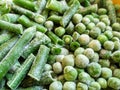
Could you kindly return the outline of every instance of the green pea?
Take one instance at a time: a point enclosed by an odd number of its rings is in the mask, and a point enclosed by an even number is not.
[[[101,87],[99,83],[97,82],[91,82],[89,86],[89,90],[101,90]]]
[[[75,82],[72,82],[69,81],[65,82],[63,86],[63,90],[76,90],[76,86]]]
[[[62,66],[60,62],[55,62],[53,65],[53,71],[57,74],[61,73],[62,71]]]
[[[103,88],[107,88],[107,83],[106,79],[102,78],[98,78],[97,81],[100,85],[102,89]]]
[[[87,17],[83,17],[82,22],[82,23],[86,25],[90,23],[90,19]]]
[[[89,58],[87,59],[92,59],[94,56],[94,50],[92,48],[88,48],[86,49],[85,49],[83,54]]]
[[[110,41],[105,41],[103,45],[106,50],[110,50],[111,52],[114,48],[114,42]]]
[[[74,24],[77,24],[81,22],[83,17],[81,14],[76,13],[75,15],[74,13],[72,20]]]
[[[120,69],[115,69],[113,72],[113,76],[120,79]]]
[[[96,63],[97,62],[93,62],[91,63],[87,66],[87,70],[89,74],[93,77],[99,77],[101,73],[101,68],[100,64]]]
[[[62,83],[59,81],[55,81],[51,83],[49,87],[49,90],[62,90]]]
[[[88,90],[88,86],[86,84],[79,82],[77,85],[77,89],[75,90]]]
[[[112,53],[111,52],[111,51],[103,49],[101,49],[100,52],[99,56],[101,57],[99,58],[105,59],[109,59],[110,58]]]
[[[111,76],[112,78],[112,70],[106,67],[103,67],[101,70],[101,77],[105,78],[106,79],[110,78]]]
[[[76,56],[80,54],[83,54],[84,50],[84,48],[81,47],[77,48],[74,52],[75,57]]]
[[[86,27],[83,23],[79,23],[75,26],[75,30],[80,34],[84,33],[85,29],[86,31]]]
[[[84,56],[86,55],[80,54],[76,56],[75,59],[75,65],[80,68],[86,68],[89,63],[89,61],[88,57]]]
[[[87,25],[87,29],[91,30],[92,29],[95,27],[95,23],[91,22],[88,24]]]
[[[98,40],[99,40],[101,44],[105,44],[103,43],[109,39],[103,34],[102,34],[98,36],[97,39]]]
[[[105,59],[100,59],[98,63],[102,66],[100,67],[109,67],[110,65],[110,61]]]

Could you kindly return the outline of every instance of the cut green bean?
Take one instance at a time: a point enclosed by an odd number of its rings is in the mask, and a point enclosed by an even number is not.
[[[44,69],[44,67],[47,61],[48,56],[50,49],[44,45],[41,45],[38,52],[35,60],[34,59],[34,63],[33,63],[29,72],[28,75],[38,81],[40,81],[41,76]]]
[[[55,34],[60,37],[64,35],[65,33],[65,29],[64,28],[60,26],[60,27],[55,28]]]
[[[27,9],[32,10],[30,11],[35,11],[39,8],[34,4],[36,3],[26,0],[13,0],[13,1],[15,4]]]
[[[40,45],[43,44],[47,44],[51,42],[50,38],[48,37],[46,37],[48,36],[40,32],[36,32],[36,36],[27,46],[23,51],[22,57],[25,58],[26,58],[31,54],[29,53],[33,53],[38,50]]]
[[[21,24],[13,24],[9,22],[1,20],[0,21],[0,29],[3,29],[8,30],[15,33],[20,34],[24,33],[23,32],[23,28]]]
[[[72,34],[74,31],[74,25],[71,21],[66,28],[67,29],[65,29],[67,34]]]
[[[13,37],[13,38],[4,43],[0,46],[0,62],[2,60],[9,51],[14,45],[18,39],[18,37]]]
[[[50,15],[52,16],[48,17],[48,20],[50,20],[58,24],[59,24],[61,19],[62,19],[62,17],[57,15]]]
[[[43,26],[37,23],[32,21],[27,17],[24,15],[23,15],[19,17],[18,22],[22,24],[23,26],[27,27],[36,26],[37,31],[39,31],[45,33],[47,30],[48,29]]]
[[[76,41],[75,41],[70,44],[70,48],[73,52],[74,51],[79,47],[80,47],[80,44]]]
[[[50,31],[48,32],[47,33],[48,37],[56,44],[63,45],[64,43],[64,41],[57,36],[57,35]]]
[[[65,35],[64,34],[63,39],[66,45],[67,44],[71,44],[71,43],[73,39],[70,35]]]
[[[38,14],[26,9],[16,5],[12,4],[11,7],[14,12],[15,10],[15,12],[23,15],[23,14],[32,19],[38,23],[40,23],[40,24],[45,22],[45,17],[39,14]]]
[[[76,12],[80,5],[79,1],[78,0],[74,0],[73,4],[71,6],[68,10],[66,10],[60,22],[60,24],[64,27],[67,25],[72,17]]]
[[[19,17],[19,15],[18,14],[9,13],[2,15],[0,18],[2,20],[7,21],[13,23],[17,22],[17,20]]]
[[[16,72],[13,76],[7,83],[8,86],[12,89],[16,89],[20,84],[22,80],[23,80],[29,69],[32,64],[33,61],[35,57],[33,54],[29,54],[31,55],[29,56],[28,57],[21,66]]]
[[[38,4],[38,8],[37,13],[39,13],[40,14],[43,10],[44,9],[47,2],[46,0],[38,0],[37,3]]]
[[[59,55],[61,52],[61,48],[57,47],[52,47],[51,49],[51,53],[54,55]]]
[[[14,34],[9,32],[7,32],[0,35],[0,45],[4,43],[10,39],[11,39]]]
[[[0,70],[1,68],[0,76],[0,80],[5,76],[8,71],[13,65],[17,59],[21,56],[23,50],[27,43],[31,40],[35,33],[36,29],[36,27],[31,27],[27,29],[26,29],[22,36],[21,37],[14,46],[8,53],[5,57],[6,58],[3,58],[0,64]]]
[[[105,2],[105,7],[107,8],[109,17],[112,25],[114,23],[116,22],[116,14],[114,6],[112,0],[103,0],[107,2]]]
[[[93,5],[86,7],[82,9],[80,9],[79,8],[78,13],[85,15],[93,12],[97,12],[98,8],[98,5],[97,4],[93,4]]]

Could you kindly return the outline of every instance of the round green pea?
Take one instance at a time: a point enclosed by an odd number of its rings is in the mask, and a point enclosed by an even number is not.
[[[82,23],[86,25],[90,23],[90,19],[87,17],[83,17],[82,22]]]
[[[98,36],[97,39],[98,40],[99,40],[101,44],[105,44],[103,43],[108,40],[107,36],[106,36],[103,34],[102,34]]]
[[[73,23],[76,24],[80,23],[83,17],[81,14],[76,13],[76,14],[73,15],[72,20]]]
[[[98,22],[96,26],[100,28],[102,32],[104,32],[106,28],[106,24],[103,22]]]
[[[100,51],[99,57],[100,55],[100,58],[105,59],[109,59],[111,56],[112,52],[108,50],[102,49]]]
[[[110,61],[105,59],[100,59],[98,63],[102,66],[100,67],[109,67],[110,65]]]
[[[100,85],[102,89],[103,88],[107,88],[107,83],[106,79],[102,78],[98,78],[97,81]]]
[[[88,86],[86,84],[79,82],[77,85],[77,89],[75,90],[88,90]]]
[[[113,36],[112,31],[108,30],[104,32],[104,35],[107,36],[108,39],[112,39]]]
[[[75,26],[75,30],[80,34],[84,33],[85,29],[86,31],[86,27],[83,23],[79,23]]]
[[[113,72],[113,76],[120,79],[120,69],[115,69]]]
[[[110,78],[111,76],[112,78],[112,70],[106,67],[103,67],[101,70],[101,77],[105,78],[106,79]]]
[[[85,49],[83,54],[89,58],[87,59],[92,59],[94,56],[94,50],[92,48],[88,48],[86,49]]]
[[[95,25],[93,22],[89,22],[91,23],[87,24],[87,29],[91,30],[92,29],[96,26]]]
[[[62,90],[62,83],[59,81],[56,81],[52,82],[49,86],[49,90]]]
[[[76,56],[80,54],[83,54],[84,50],[84,48],[81,47],[77,48],[74,52],[75,57]]]
[[[55,62],[53,65],[53,71],[57,74],[61,73],[62,71],[62,66],[60,62]]]
[[[101,90],[101,87],[99,83],[97,82],[91,82],[89,86],[89,90]]]
[[[92,57],[90,60],[90,62],[98,62],[99,60],[99,54],[98,53],[94,53],[93,59]]]
[[[89,35],[93,38],[97,38],[101,33],[101,29],[98,27],[93,27],[95,28],[91,29]]]
[[[106,50],[110,50],[111,52],[114,48],[114,42],[110,41],[105,41],[103,45]]]
[[[101,15],[103,15],[107,13],[107,10],[104,8],[99,8],[98,10],[98,14]]]
[[[117,51],[113,52],[111,56],[114,62],[120,62],[120,51]]]
[[[76,90],[76,86],[75,82],[72,82],[69,81],[65,82],[63,86],[63,90]]]

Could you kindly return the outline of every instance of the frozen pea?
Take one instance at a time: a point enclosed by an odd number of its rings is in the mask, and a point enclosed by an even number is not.
[[[108,18],[104,18],[100,20],[106,24],[106,26],[108,26],[110,25],[110,20]]]
[[[108,50],[102,49],[100,51],[99,57],[100,55],[100,58],[105,59],[109,59],[111,56],[112,52]]]
[[[63,70],[65,80],[70,81],[74,81],[77,77],[78,74],[76,69],[71,66],[67,66],[64,68],[64,72]]]
[[[83,53],[84,52],[84,48],[80,47],[78,48],[74,51],[74,55],[76,56]]]
[[[97,62],[93,62],[91,63],[87,66],[87,70],[89,74],[93,77],[99,77],[101,73],[101,68],[100,64],[96,63]]]
[[[111,31],[112,31],[112,27],[110,26],[106,26],[106,30]]]
[[[116,62],[120,62],[120,51],[114,51],[111,56],[113,61]]]
[[[92,29],[96,26],[95,25],[93,22],[89,22],[91,23],[87,24],[87,29],[91,30]]]
[[[84,34],[80,35],[80,37],[78,39],[78,40],[81,46],[82,45],[86,45],[90,42],[90,38],[89,35],[85,34]]]
[[[93,38],[97,38],[101,33],[101,29],[98,27],[93,27],[95,28],[91,29],[89,35]]]
[[[56,55],[56,62],[62,62],[63,59],[65,55]]]
[[[76,86],[75,82],[68,81],[66,82],[65,82],[63,86],[63,90],[76,90]]]
[[[89,61],[88,57],[84,56],[86,55],[80,54],[76,56],[75,59],[75,65],[80,68],[86,68],[89,63]]]
[[[102,32],[104,32],[106,27],[105,23],[103,22],[98,22],[96,26],[100,28]]]
[[[82,22],[82,23],[86,25],[90,23],[90,19],[87,17],[83,17]]]
[[[86,48],[83,53],[84,55],[88,57],[88,59],[92,59],[94,56],[94,50],[91,48]]]
[[[103,88],[107,88],[107,83],[106,79],[102,78],[98,78],[97,81],[97,82],[100,84],[101,88],[105,89]]]
[[[94,21],[94,17],[91,15],[86,15],[85,17],[89,18],[92,23]]]
[[[100,67],[109,67],[110,65],[110,61],[107,59],[108,60],[104,59],[100,59],[98,63],[102,66]]]
[[[48,71],[52,70],[52,66],[49,64],[45,64],[44,71]]]
[[[90,60],[90,62],[98,62],[99,60],[99,54],[98,53],[94,53],[93,59],[92,57]]]
[[[118,41],[119,43],[119,38],[118,37],[114,37],[111,39],[113,42]]]
[[[93,49],[95,51],[99,51],[101,48],[101,43],[97,40],[93,40],[89,42],[91,43],[88,44],[88,47]]]
[[[106,50],[110,50],[111,52],[114,48],[114,42],[110,41],[105,41],[103,45]]]
[[[80,14],[77,13],[73,15],[72,20],[74,24],[76,24],[80,23],[83,17],[81,14]]]
[[[120,80],[120,69],[115,69],[113,72],[113,76],[119,78]]]
[[[108,30],[107,29],[104,33],[104,34],[108,39],[112,39],[113,36],[112,31]]]
[[[99,18],[100,20],[104,18],[108,18],[109,19],[108,15],[100,15]]]
[[[115,77],[110,77],[108,80],[108,86],[112,88],[112,89],[119,90],[120,90],[120,79],[119,79]]]
[[[110,78],[111,76],[112,78],[112,70],[110,68],[104,67],[101,69],[101,77],[105,78],[106,79]]]
[[[49,90],[62,90],[62,83],[59,81],[55,81],[51,83],[49,87]]]
[[[114,44],[114,50],[120,50],[120,41],[115,41]]]
[[[93,81],[89,74],[85,72],[81,72],[80,74],[79,72],[78,79],[79,81],[88,85]]]
[[[45,26],[49,31],[53,29],[54,25],[55,24],[51,21],[46,21],[44,25],[45,25]]]
[[[88,90],[88,86],[86,84],[79,82],[77,85],[76,90]]]
[[[53,70],[56,74],[60,74],[62,71],[62,66],[60,62],[55,62],[53,65]]]
[[[94,18],[93,22],[95,23],[93,24],[97,24],[100,20],[98,18]]]
[[[70,54],[65,56],[64,57],[62,61],[62,65],[63,67],[68,66],[74,66],[74,55]]]
[[[101,44],[105,44],[103,43],[108,40],[107,36],[106,36],[103,34],[102,34],[98,36],[97,39],[98,40],[99,40]]]
[[[83,23],[79,23],[75,26],[75,30],[80,34],[84,33],[85,29],[86,31],[86,27]]]
[[[120,24],[118,23],[113,23],[112,26],[113,31],[120,31]]]
[[[59,26],[60,27],[55,28],[55,34],[60,37],[64,35],[65,33],[65,29],[63,27]]]
[[[101,15],[103,15],[107,13],[107,10],[104,8],[99,8],[98,10],[98,14]]]
[[[101,90],[101,87],[99,83],[97,82],[91,82],[89,86],[89,90]]]

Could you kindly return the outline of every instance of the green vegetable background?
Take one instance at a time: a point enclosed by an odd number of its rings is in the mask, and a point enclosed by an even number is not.
[[[120,4],[113,4],[112,0],[0,0],[0,90],[120,90],[120,11]]]

